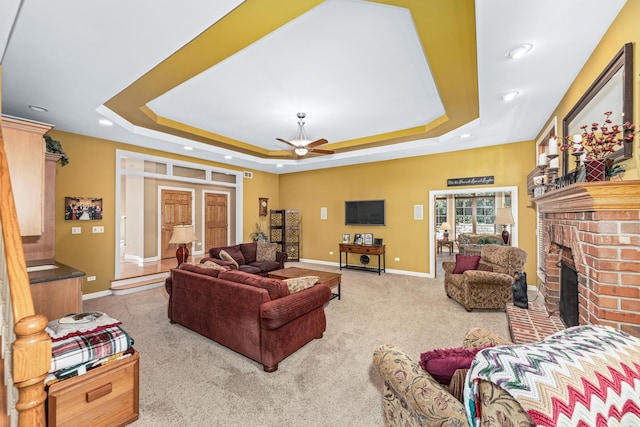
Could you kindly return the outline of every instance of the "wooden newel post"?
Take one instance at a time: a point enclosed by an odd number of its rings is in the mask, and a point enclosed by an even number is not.
[[[44,388],[44,381],[50,369],[51,359],[51,339],[45,331],[48,322],[46,317],[41,315],[30,315],[17,322],[14,329],[17,338],[13,344],[13,382],[19,393],[16,408],[18,412],[18,426],[46,426],[45,403],[47,397]]]

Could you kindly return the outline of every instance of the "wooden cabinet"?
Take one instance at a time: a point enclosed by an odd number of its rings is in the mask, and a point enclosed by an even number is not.
[[[352,269],[366,271],[377,272],[379,276],[381,272],[385,272],[385,245],[367,245],[345,244],[339,244],[340,260],[340,270],[344,269]],[[348,257],[349,253],[357,254],[361,254],[360,261],[361,265],[349,264],[349,260]],[[378,263],[376,267],[369,266],[369,255],[377,256]],[[342,257],[343,253],[345,258],[343,265]],[[366,260],[366,264],[362,262]]]
[[[31,284],[31,290],[35,313],[45,315],[49,320],[58,319],[72,313],[81,313],[83,305],[82,295],[82,277],[72,277],[58,280],[35,283]]]
[[[1,123],[5,149],[9,166],[13,192],[20,228],[21,236],[37,236],[42,234],[44,226],[43,217],[44,208],[45,144],[43,137],[53,126],[3,116]]]
[[[48,390],[47,414],[49,427],[60,426],[72,426],[76,427],[87,426],[115,426],[128,424],[138,419],[139,411],[139,355],[136,351],[132,356],[113,362],[92,370],[83,375],[78,376],[52,384]]]

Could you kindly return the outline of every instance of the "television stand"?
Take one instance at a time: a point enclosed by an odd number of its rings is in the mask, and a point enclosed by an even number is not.
[[[344,269],[349,269],[373,272],[377,272],[379,276],[380,273],[385,271],[385,245],[375,246],[377,245],[367,245],[345,244],[344,243],[339,245],[340,259],[340,270]],[[377,267],[372,267],[364,265],[359,265],[349,264],[348,259],[348,254],[350,253],[365,255],[375,255],[378,259],[378,263]],[[345,263],[342,262],[342,254],[345,253]]]

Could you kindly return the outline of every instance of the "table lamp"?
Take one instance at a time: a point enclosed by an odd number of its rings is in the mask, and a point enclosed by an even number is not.
[[[173,229],[172,235],[169,241],[170,244],[180,244],[176,252],[176,256],[178,263],[178,267],[182,262],[187,262],[189,255],[189,251],[186,244],[197,240],[197,236],[195,234],[194,229],[192,225],[176,225]]]
[[[494,224],[498,224],[503,226],[502,237],[505,245],[510,245],[510,234],[505,225],[511,225],[515,224],[512,214],[511,209],[506,207],[502,208],[497,208],[495,217]]]
[[[440,230],[442,230],[444,231],[443,235],[443,239],[444,241],[448,241],[449,234],[449,230],[451,230],[452,229],[450,224],[447,222],[443,222],[440,226]]]

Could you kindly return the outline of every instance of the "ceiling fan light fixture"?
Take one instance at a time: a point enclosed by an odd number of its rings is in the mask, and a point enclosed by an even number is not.
[[[295,154],[300,155],[298,156],[303,156],[307,154],[308,153],[308,149],[305,147],[299,147],[294,149]]]

